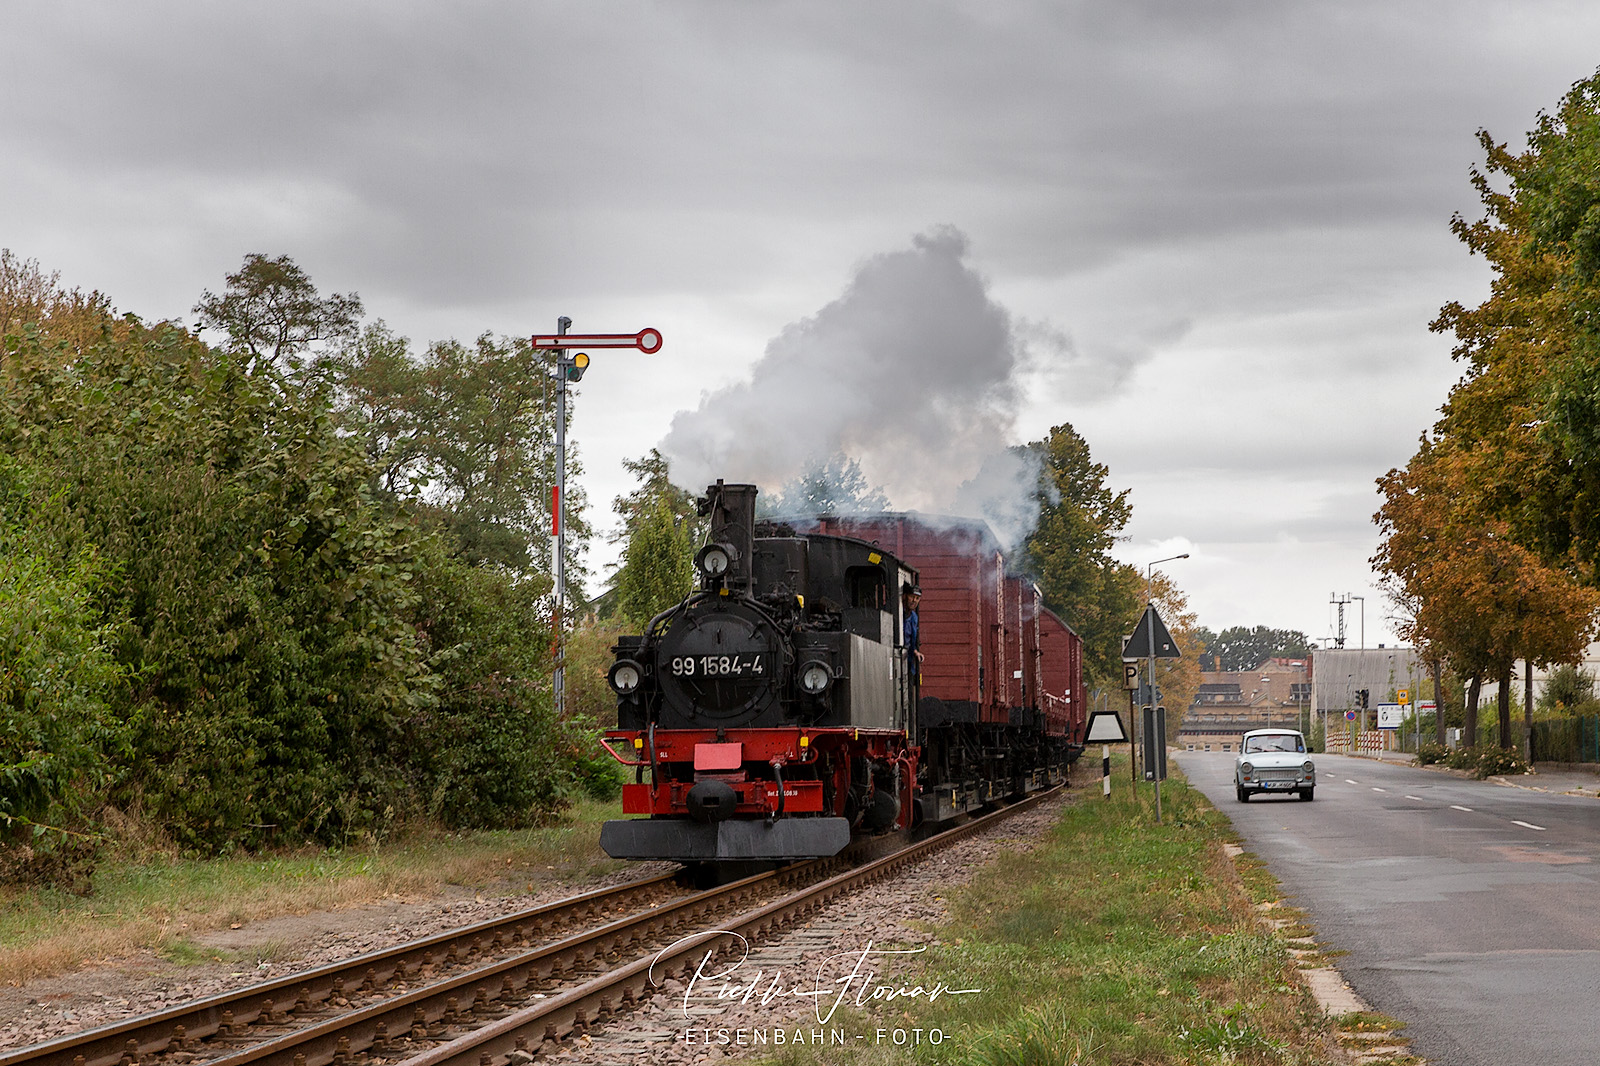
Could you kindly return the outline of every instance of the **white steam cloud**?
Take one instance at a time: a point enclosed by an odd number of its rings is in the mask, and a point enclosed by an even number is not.
[[[860,267],[842,295],[809,318],[785,328],[752,369],[750,379],[704,397],[697,410],[678,412],[662,445],[678,484],[698,488],[720,477],[775,490],[822,457],[842,454],[856,459],[869,484],[881,487],[895,508],[989,517],[1003,536],[1014,537],[1031,529],[1029,493],[1036,483],[1036,466],[1011,452],[1025,348],[1012,316],[989,297],[986,282],[967,263],[968,239],[953,227],[940,227],[914,238],[910,249],[875,255]]]

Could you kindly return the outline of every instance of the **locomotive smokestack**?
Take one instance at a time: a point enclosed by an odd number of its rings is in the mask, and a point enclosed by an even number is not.
[[[725,484],[721,479],[708,487],[706,497],[701,501],[700,514],[710,518],[709,543],[725,545],[732,550],[723,585],[732,590],[750,590],[753,579],[753,564],[756,486],[752,484]]]

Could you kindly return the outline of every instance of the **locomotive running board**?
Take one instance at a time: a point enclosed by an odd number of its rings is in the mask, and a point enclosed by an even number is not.
[[[773,822],[736,820],[707,824],[671,819],[614,820],[603,823],[599,840],[604,851],[613,858],[630,860],[709,861],[742,860],[786,860],[825,857],[837,854],[850,842],[850,828],[847,819],[836,817],[816,818],[782,818]]]

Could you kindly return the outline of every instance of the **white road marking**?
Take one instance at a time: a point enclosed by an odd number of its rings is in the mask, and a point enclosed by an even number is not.
[[[1417,801],[1423,801],[1422,797],[1417,797],[1406,794],[1405,798]]]
[[[1358,785],[1358,782],[1350,779],[1345,779],[1347,783],[1354,785]]]
[[[1472,808],[1467,807],[1458,805],[1451,805],[1451,809],[1466,812],[1472,812]]]
[[[1372,791],[1378,792],[1382,793],[1387,790],[1379,787],[1373,786]]]
[[[1547,828],[1518,820],[1513,820],[1513,823],[1532,830],[1541,831],[1547,831]]]

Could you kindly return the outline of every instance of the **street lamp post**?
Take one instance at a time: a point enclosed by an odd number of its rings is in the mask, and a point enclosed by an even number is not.
[[[1264,675],[1260,679],[1263,686],[1263,691],[1266,708],[1266,727],[1270,729],[1272,726],[1272,706],[1270,692],[1270,686],[1271,680],[1270,676]]]

